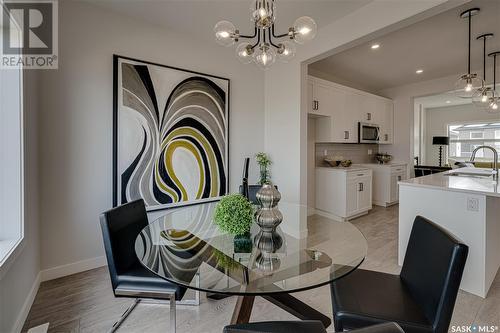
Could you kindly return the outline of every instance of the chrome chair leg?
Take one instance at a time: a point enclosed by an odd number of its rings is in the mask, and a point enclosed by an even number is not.
[[[119,327],[123,322],[129,315],[138,304],[141,300],[142,299],[136,298],[132,304],[128,307],[118,320],[118,321],[115,322],[109,331],[109,333],[114,333]]]
[[[164,300],[152,299],[135,298],[133,303],[129,306],[121,316],[118,321],[114,323],[108,333],[113,333],[117,331],[120,326],[135,308],[140,302],[147,304],[154,304],[163,305],[168,304]],[[171,293],[173,294],[169,294],[169,298],[168,300],[170,308],[170,325],[172,333],[176,333],[176,300],[175,293]]]
[[[175,296],[171,298],[170,299],[170,322],[171,332],[176,333],[176,303]]]

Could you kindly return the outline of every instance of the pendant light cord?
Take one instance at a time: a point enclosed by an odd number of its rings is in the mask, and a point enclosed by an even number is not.
[[[486,41],[487,37],[483,37],[483,79],[484,83],[482,84],[486,85]]]
[[[471,20],[472,16],[470,12],[468,18],[468,57],[468,73],[470,76],[471,72]]]
[[[493,64],[493,91],[496,91],[496,58],[497,54],[494,55]]]

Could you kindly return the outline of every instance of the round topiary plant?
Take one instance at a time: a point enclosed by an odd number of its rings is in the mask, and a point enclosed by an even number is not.
[[[223,231],[235,235],[241,235],[249,232],[253,219],[253,209],[251,204],[245,197],[240,194],[232,194],[223,197],[216,206],[214,218],[215,224]]]

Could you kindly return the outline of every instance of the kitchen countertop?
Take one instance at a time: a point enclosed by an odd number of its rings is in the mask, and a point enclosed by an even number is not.
[[[391,160],[391,162],[383,164],[377,163],[376,162],[372,163],[367,163],[355,164],[356,166],[367,167],[371,168],[374,167],[390,167],[401,166],[405,166],[408,164],[403,162],[398,162],[394,161],[393,163]]]
[[[447,176],[442,173],[438,173],[430,175],[411,179],[398,182],[402,186],[411,186],[436,189],[459,192],[481,194],[488,196],[500,197],[500,188],[499,183],[494,182],[491,178],[483,178],[463,176]]]
[[[363,166],[357,165],[352,165],[349,167],[344,167],[340,166],[336,167],[331,167],[325,166],[315,167],[318,169],[328,169],[334,171],[346,172],[353,171],[358,171],[371,170],[368,168]]]

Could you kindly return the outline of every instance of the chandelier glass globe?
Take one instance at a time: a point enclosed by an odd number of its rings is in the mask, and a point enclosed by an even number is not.
[[[275,17],[275,8],[274,1],[270,0],[254,0],[250,8],[251,12],[251,20],[255,23],[257,27],[262,28],[268,28],[274,23]]]
[[[277,51],[277,56],[280,61],[284,62],[288,62],[295,56],[296,52],[296,48],[295,44],[289,41],[285,41],[279,44],[279,46],[280,46]]]
[[[244,64],[248,64],[252,62],[254,59],[253,60],[254,49],[253,49],[251,44],[247,43],[243,42],[245,43],[240,43],[236,49],[236,53],[238,60]]]
[[[294,40],[299,44],[303,44],[311,40],[316,36],[317,30],[317,26],[314,20],[307,16],[302,16],[295,21],[293,27]]]
[[[235,42],[236,29],[235,27],[231,22],[227,21],[220,21],[214,26],[215,37],[218,44],[228,47],[233,45]]]
[[[260,46],[257,51],[254,52],[254,59],[255,63],[261,68],[264,69],[268,69],[275,62],[276,58],[276,54],[273,48],[270,47],[269,44],[265,43]]]

